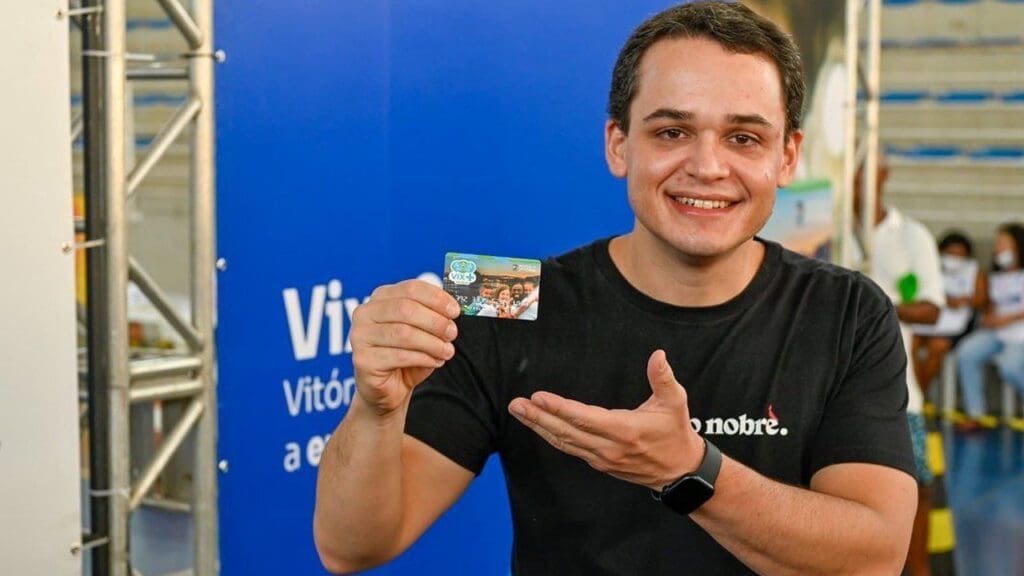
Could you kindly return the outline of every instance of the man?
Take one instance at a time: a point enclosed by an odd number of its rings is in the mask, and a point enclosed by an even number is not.
[[[512,302],[514,306],[518,305],[522,300],[524,296],[524,289],[522,283],[514,283],[511,287],[511,292]]]
[[[884,192],[889,174],[888,158],[883,154],[879,159],[877,174],[877,197],[873,219],[873,255],[871,265],[871,276],[891,300],[897,311],[905,352],[909,360],[913,358],[911,324],[934,325],[940,316],[940,306],[945,300],[940,262],[936,241],[924,225],[884,203]],[[930,486],[933,476],[928,465],[922,391],[912,367],[906,371],[906,384],[908,391],[907,413],[913,445],[918,493],[918,503],[907,561],[910,576],[926,576],[931,573],[929,555],[927,547],[930,504]],[[861,219],[862,171],[858,171],[855,183],[854,213]]]
[[[527,280],[523,284],[523,292],[524,296],[513,313],[518,318],[524,320],[534,320],[538,317],[539,305],[539,292],[537,292],[535,282]]]
[[[356,312],[351,331],[358,396],[321,458],[314,530],[320,558],[333,573],[361,570],[396,557],[460,496],[492,452],[501,454],[515,526],[511,569],[517,574],[843,574],[895,574],[903,567],[915,502],[911,452],[904,411],[906,362],[893,309],[878,288],[856,274],[805,258],[753,237],[771,214],[776,188],[791,182],[799,154],[803,79],[796,47],[776,26],[739,4],[715,2],[677,6],[647,20],[627,41],[614,68],[606,133],[606,159],[613,175],[624,178],[636,221],[630,234],[600,241],[543,264],[544,304],[534,322],[457,317],[459,309],[447,294],[419,281],[381,287]]]

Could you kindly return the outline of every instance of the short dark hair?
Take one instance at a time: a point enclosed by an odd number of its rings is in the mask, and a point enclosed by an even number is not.
[[[956,245],[964,246],[968,256],[973,256],[973,246],[969,238],[964,233],[957,230],[951,230],[942,237],[938,244],[938,248],[940,252],[945,250],[950,247]]]
[[[765,55],[775,63],[779,71],[785,102],[786,124],[786,138],[800,128],[805,90],[804,74],[799,50],[791,37],[780,29],[775,23],[757,14],[739,2],[703,1],[674,6],[655,15],[640,25],[627,40],[619,54],[613,70],[607,110],[609,116],[623,132],[629,132],[629,109],[638,89],[640,63],[643,56],[654,43],[665,38],[707,38],[736,53]]]

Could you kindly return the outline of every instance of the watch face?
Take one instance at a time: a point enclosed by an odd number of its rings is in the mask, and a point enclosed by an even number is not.
[[[681,514],[687,515],[694,511],[714,495],[714,487],[702,478],[695,476],[689,476],[683,478],[669,490],[661,495],[662,502],[670,508]]]

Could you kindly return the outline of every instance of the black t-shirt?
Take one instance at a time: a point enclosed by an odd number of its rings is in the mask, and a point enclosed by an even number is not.
[[[650,353],[661,348],[687,392],[692,425],[734,459],[777,481],[806,487],[816,470],[844,461],[874,463],[914,473],[906,415],[906,361],[895,311],[881,290],[862,275],[793,253],[767,241],[763,264],[748,287],[734,299],[713,307],[683,308],[650,299],[627,282],[610,259],[607,238],[543,263],[539,317],[533,322],[467,317],[460,318],[455,357],[414,391],[405,431],[476,474],[492,452],[501,455],[514,520],[513,573],[526,575],[747,574],[752,573],[689,518],[670,511],[651,497],[649,490],[596,471],[580,459],[559,452],[507,413],[509,401],[542,390],[601,407],[634,409],[652,395],[645,371]]]

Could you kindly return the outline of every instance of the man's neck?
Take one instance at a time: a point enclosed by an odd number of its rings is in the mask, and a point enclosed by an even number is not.
[[[728,253],[714,257],[694,257],[683,253],[644,230],[636,229],[629,234],[613,239],[609,247],[611,259],[627,281],[641,292],[656,300],[677,306],[692,307],[706,307],[724,303],[739,295],[752,281],[763,261],[765,250],[763,244],[751,239]]]

